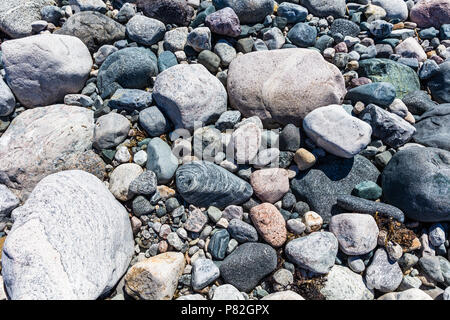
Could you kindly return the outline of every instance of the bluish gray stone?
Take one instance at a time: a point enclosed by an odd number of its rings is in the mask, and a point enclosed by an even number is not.
[[[145,195],[150,196],[152,195],[156,192],[157,188],[157,177],[155,173],[149,170],[146,171],[142,173],[130,183],[129,187],[129,191],[137,195]]]
[[[369,214],[374,215],[378,212],[379,214],[394,218],[400,222],[404,223],[404,213],[399,209],[393,206],[384,203],[372,201],[360,198],[355,196],[349,195],[341,195],[337,197],[337,205],[348,212],[355,212]]]
[[[258,1],[250,0],[213,0],[213,3],[216,9],[222,9],[226,7],[231,7],[235,12],[239,18],[241,24],[251,24],[255,23],[262,22],[266,16],[271,14],[273,12],[274,4],[274,0],[262,0]]]
[[[223,131],[227,129],[233,129],[235,125],[239,122],[241,118],[241,114],[239,111],[235,110],[231,110],[229,111],[225,111],[225,112],[221,114],[219,118],[215,124],[215,126],[218,130]]]
[[[130,112],[136,110],[141,110],[151,105],[152,101],[152,94],[146,91],[137,89],[117,89],[109,101],[108,106],[113,109],[125,110]]]
[[[206,16],[205,22],[205,26],[207,26],[212,32],[217,34],[222,35],[233,37],[238,37],[241,33],[241,28],[239,18],[231,7],[226,7],[222,9],[210,14]]]
[[[130,19],[126,25],[126,33],[129,39],[138,43],[146,46],[150,46],[158,42],[163,39],[166,29],[165,25],[161,21],[151,18],[146,17],[142,15],[136,15]]]
[[[161,21],[165,24],[175,24],[181,26],[187,26],[191,20],[194,15],[194,9],[189,5],[187,1],[183,0],[137,0],[136,3],[138,11],[142,11],[146,16],[157,19]]]
[[[351,89],[347,92],[346,99],[350,100],[354,103],[360,101],[367,105],[368,104],[374,104],[378,106],[384,107],[388,107],[392,103],[396,97],[396,90],[394,86],[390,83],[384,82],[376,82],[356,87]]]
[[[213,258],[217,260],[223,260],[225,257],[227,248],[230,238],[230,236],[226,229],[222,229],[218,231],[214,233],[214,234],[211,238],[208,247],[208,252],[210,252]]]
[[[241,243],[248,242],[254,242],[258,241],[258,234],[256,229],[251,225],[239,219],[232,219],[229,224],[227,229],[231,236],[235,239]]]
[[[444,282],[444,278],[442,273],[440,261],[438,257],[436,256],[422,256],[419,260],[418,264],[425,273],[427,275],[433,280],[439,283],[440,283]]]
[[[440,103],[450,103],[450,61],[447,61],[439,65],[439,71],[432,77],[428,83],[428,88],[429,88],[434,99],[435,100]]]
[[[171,128],[170,124],[167,120],[163,114],[157,107],[153,106],[142,110],[139,114],[139,123],[141,126],[150,137],[157,137],[165,133],[169,132]]]
[[[443,149],[450,151],[450,103],[439,105],[432,109],[426,112],[417,120],[415,125],[416,131],[413,136],[413,140],[421,145]]]
[[[183,165],[176,171],[176,181],[177,189],[181,196],[189,203],[201,207],[215,206],[219,208],[223,208],[229,205],[236,204],[241,204],[248,200],[253,193],[251,185],[223,168],[210,162],[200,161],[195,161]]]
[[[396,290],[399,286],[403,278],[403,273],[398,263],[390,260],[386,252],[382,247],[375,252],[373,259],[371,263],[367,268],[365,278],[368,289],[376,289],[382,292],[391,292]]]
[[[171,149],[169,145],[160,138],[153,138],[150,142],[147,147],[147,154],[148,158],[147,163],[147,170],[153,171],[156,175],[158,179],[158,183],[162,184],[170,182],[176,171],[178,167],[178,160],[173,154]]]
[[[338,33],[345,37],[347,36],[356,37],[359,35],[360,31],[360,27],[354,22],[350,20],[344,19],[335,19],[333,23],[331,24],[330,31],[331,35],[334,35]]]
[[[332,16],[336,18],[345,16],[346,10],[346,1],[344,0],[302,0],[302,5],[306,7],[310,13],[311,13],[315,16],[321,17],[325,17]]]
[[[16,100],[11,90],[5,82],[4,82],[2,77],[0,77],[0,117],[7,116],[14,112]]]
[[[305,21],[308,14],[308,10],[300,5],[293,3],[287,2],[284,2],[280,3],[277,10],[277,14],[278,16],[286,18],[287,23],[291,23],[295,24],[296,23]]]
[[[306,23],[298,23],[288,32],[287,36],[292,43],[299,47],[304,48],[314,46],[315,42],[316,42],[317,32],[316,28]]]
[[[170,51],[164,51],[159,55],[158,60],[158,66],[159,72],[162,72],[169,68],[178,64],[177,58],[176,58],[175,54]]]
[[[192,276],[191,280],[192,286],[194,290],[200,290],[204,288],[214,282],[220,275],[220,270],[213,261],[209,259],[199,258],[192,264]]]

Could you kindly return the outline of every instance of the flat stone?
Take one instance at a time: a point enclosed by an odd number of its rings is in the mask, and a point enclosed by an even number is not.
[[[130,268],[125,276],[125,292],[136,300],[171,300],[176,290],[179,279],[185,267],[185,260],[183,254],[178,252],[167,252],[144,260],[137,263]]]
[[[176,181],[177,189],[181,196],[189,203],[202,207],[215,206],[219,208],[223,208],[232,204],[241,204],[248,200],[253,193],[251,185],[231,173],[225,169],[210,162],[198,161],[194,161],[179,167],[176,173]]]
[[[286,224],[284,219],[282,215],[278,209],[273,205],[269,203],[264,203],[253,207],[250,211],[250,217],[254,225],[263,239],[269,244],[273,247],[281,247],[286,241],[287,237]]]
[[[192,265],[192,286],[194,290],[200,290],[206,287],[215,281],[220,276],[220,272],[219,268],[215,265],[213,261],[209,259],[200,258],[195,261]]]
[[[98,118],[95,125],[94,130],[94,137],[93,146],[99,150],[113,148],[123,142],[126,138],[131,127],[130,122],[127,118],[119,114],[115,113],[109,113]]]
[[[390,260],[386,252],[382,247],[375,252],[373,259],[371,263],[367,268],[365,278],[368,289],[374,289],[378,290],[382,292],[388,292],[395,291],[399,286],[403,278],[403,274],[400,267],[397,262],[394,262]]]
[[[265,169],[257,170],[252,173],[250,177],[250,182],[253,189],[254,193],[261,201],[265,202],[274,203],[281,199],[289,190],[289,181],[288,174],[287,170],[278,168],[271,168],[269,169]]]
[[[172,151],[169,145],[160,138],[153,138],[150,142],[147,147],[147,164],[146,168],[154,172],[158,179],[158,184],[164,184],[170,182],[174,175],[178,167],[178,160]]]
[[[288,259],[299,267],[319,274],[327,274],[331,269],[333,267],[338,250],[338,242],[335,236],[329,232],[314,232],[309,235],[304,237],[298,238],[287,243],[285,247],[285,253]]]
[[[71,299],[93,300],[110,291],[117,283],[126,271],[134,252],[134,241],[128,214],[124,207],[117,201],[100,180],[88,173],[77,170],[56,173],[48,176],[39,182],[24,205],[13,211],[14,224],[4,244],[2,258],[2,274],[8,295],[11,299],[50,300]]]
[[[120,165],[114,169],[110,176],[109,189],[114,196],[119,200],[124,201],[130,200],[134,195],[129,189],[130,184],[138,177],[143,173],[143,169],[139,165],[132,163],[126,163]]]

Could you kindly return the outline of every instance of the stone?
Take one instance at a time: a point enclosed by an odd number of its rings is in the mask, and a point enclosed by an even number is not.
[[[450,181],[450,152],[441,149],[412,147],[397,152],[382,173],[381,180],[385,202],[399,208],[411,219],[424,222],[432,222],[449,221],[450,218],[448,188]]]
[[[150,214],[154,209],[154,208],[151,204],[145,197],[141,196],[137,196],[133,201],[132,204],[133,214],[138,217]]]
[[[280,150],[287,151],[295,152],[299,149],[301,142],[301,138],[300,129],[294,125],[292,124],[287,124],[282,130],[280,133],[279,138],[279,146]]]
[[[116,198],[121,201],[126,201],[131,199],[134,195],[129,189],[130,184],[138,177],[143,173],[143,169],[139,165],[132,163],[126,163],[120,165],[114,169],[110,176],[109,189]]]
[[[260,128],[255,123],[249,122],[240,126],[232,133],[231,138],[231,144],[233,147],[234,153],[234,157],[238,164],[243,164],[254,161],[254,159],[258,153],[259,149],[261,145],[262,132]]]
[[[222,9],[208,15],[205,20],[205,26],[209,28],[212,32],[217,34],[222,35],[233,37],[238,37],[241,33],[241,28],[239,18],[231,7],[226,7]]]
[[[432,77],[428,83],[428,88],[430,89],[433,99],[439,103],[450,103],[450,88],[449,90],[450,78],[449,74],[450,72],[450,61],[447,61],[439,65],[439,71]]]
[[[409,12],[408,13],[408,8],[406,2],[402,0],[373,0],[371,4],[376,5],[382,7],[386,12],[386,19],[389,20],[398,20],[403,21],[407,20]]]
[[[254,52],[240,56],[233,60],[229,66],[227,84],[227,88],[231,106],[240,111],[245,117],[258,116],[266,123],[300,123],[309,112],[319,107],[341,102],[346,93],[343,77],[337,68],[324,60],[320,53],[306,49],[283,49],[277,50]],[[315,65],[313,71],[309,66]],[[303,75],[300,82],[298,76]]]
[[[290,219],[286,222],[287,228],[290,232],[296,235],[301,235],[304,231],[305,233],[306,228],[305,224],[302,222],[300,218],[295,218],[297,219]]]
[[[146,169],[154,172],[158,179],[158,184],[164,184],[170,182],[174,175],[178,167],[178,160],[172,151],[169,145],[161,139],[156,137],[151,140],[147,147],[147,164]]]
[[[393,206],[384,203],[372,201],[364,199],[350,195],[340,195],[337,199],[337,205],[341,208],[350,212],[353,212],[369,214],[373,216],[378,212],[380,214],[389,217],[391,217],[400,222],[404,223],[404,213],[399,209]]]
[[[8,189],[5,185],[1,184],[0,185],[0,218],[2,218],[9,215],[13,209],[14,209],[20,205],[20,201],[13,192]]]
[[[282,215],[275,206],[269,203],[264,203],[253,207],[250,211],[250,217],[254,225],[263,239],[270,245],[273,247],[281,247],[286,241],[287,237],[286,224],[284,219]]]
[[[295,163],[296,163],[299,170],[304,171],[309,169],[314,166],[317,160],[314,154],[303,148],[299,148],[295,153],[294,158]]]
[[[380,139],[389,146],[396,148],[400,147],[410,141],[416,130],[410,123],[393,113],[387,111],[373,104],[369,104],[359,115],[360,119],[367,122],[372,128],[372,135]]]
[[[191,31],[187,36],[187,45],[188,45],[197,52],[200,52],[204,50],[211,50],[212,46],[211,45],[211,30],[207,27],[200,27]]]
[[[403,101],[399,99],[396,99],[389,105],[388,110],[391,112],[397,115],[402,118],[406,118],[407,117],[409,112],[407,107],[403,102]]]
[[[194,9],[190,6],[186,0],[137,0],[136,3],[138,11],[142,11],[146,16],[159,20],[165,24],[175,24],[179,26],[187,26],[190,22],[194,15]]]
[[[158,20],[141,15],[136,15],[130,19],[126,25],[126,34],[129,39],[138,43],[146,46],[150,46],[158,42],[164,38],[164,34],[166,30],[165,24]]]
[[[14,112],[16,101],[14,95],[11,90],[8,86],[4,81],[2,77],[0,77],[0,117],[3,117],[8,116]]]
[[[219,56],[219,57],[221,61],[221,65],[227,67],[236,56],[236,51],[234,47],[229,43],[224,40],[219,40],[219,41],[214,47],[214,53]],[[231,114],[236,112],[239,113],[239,118],[240,120],[240,115],[239,111],[231,111],[230,109]],[[225,83],[226,85],[226,80]]]
[[[281,49],[285,43],[285,37],[282,32],[278,27],[274,27],[266,31],[263,35],[263,40],[270,51],[271,50]]]
[[[409,58],[416,58],[419,62],[423,62],[427,60],[427,56],[424,50],[420,44],[413,38],[407,38],[398,45],[395,48],[395,53],[401,55],[402,57]]]
[[[297,300],[305,300],[304,298],[297,293],[294,292],[290,290],[286,290],[288,291],[284,291],[276,292],[265,296],[260,300],[290,300],[288,301]]]
[[[198,63],[204,66],[212,73],[217,73],[218,69],[220,65],[220,57],[213,52],[209,50],[204,50],[198,55],[197,59]]]
[[[425,300],[433,300],[433,298],[429,295],[423,291],[417,288],[413,288],[398,292],[390,292],[383,295],[376,300],[404,300],[408,301]]]
[[[423,271],[430,279],[439,283],[440,283],[444,282],[444,278],[442,273],[440,261],[438,257],[436,256],[422,256],[419,260],[418,264]]]
[[[222,218],[223,217],[229,221],[230,221],[233,219],[237,219],[242,220],[243,218],[243,213],[244,215],[243,208],[240,206],[233,205],[229,205],[223,210],[222,214]]]
[[[128,214],[124,207],[114,198],[101,181],[91,174],[77,170],[70,170],[49,175],[39,182],[24,205],[13,211],[14,224],[4,244],[2,258],[2,273],[6,290],[10,298],[15,300],[30,299],[44,300],[75,299],[96,299],[113,289],[127,269],[133,254],[134,241]]]
[[[228,110],[230,111],[226,111],[220,115],[220,117],[215,124],[215,126],[218,130],[223,131],[229,129],[233,129],[235,125],[239,122],[241,118],[241,114],[239,111],[233,110]]]
[[[314,110],[307,115],[303,121],[303,128],[310,139],[317,145],[330,153],[343,158],[352,158],[362,150],[370,143],[371,139],[372,130],[370,126],[357,118],[350,115],[339,105],[329,105],[331,106],[321,107]]]
[[[354,22],[350,20],[344,19],[335,19],[331,25],[330,30],[331,35],[335,35],[339,33],[340,34],[345,37],[356,37],[359,35],[360,31],[360,27]]]
[[[159,55],[158,64],[158,68],[160,72],[162,72],[169,68],[178,64],[177,58],[175,54],[169,51],[164,51]]]
[[[225,285],[221,285],[214,289],[213,294],[213,296],[211,300],[245,300],[243,296],[239,290],[235,287],[229,284],[223,284]]]
[[[420,90],[420,82],[418,76],[414,70],[407,66],[388,59],[366,59],[359,62],[359,66],[358,73],[360,77],[366,77],[375,82],[390,82],[396,89],[397,93],[396,98],[402,99],[408,94],[415,91]]]
[[[156,192],[157,188],[157,178],[155,173],[149,170],[147,170],[141,174],[129,184],[129,192],[130,190],[133,194],[150,196],[152,195]]]
[[[289,261],[290,261],[299,267],[319,274],[327,274],[331,269],[333,267],[338,250],[338,242],[335,236],[329,232],[314,232],[307,236],[295,239],[287,243],[285,247],[285,253]]]
[[[338,240],[341,251],[348,255],[357,256],[367,254],[376,248],[379,230],[375,219],[371,216],[366,214],[348,213],[332,216],[329,226],[329,230],[335,235]]]
[[[130,3],[126,2],[121,7],[118,13],[117,14],[116,19],[121,23],[127,23],[132,17],[136,15],[136,9],[135,5]]]
[[[117,89],[108,102],[108,106],[113,109],[124,110],[131,112],[135,110],[141,110],[151,105],[152,101],[152,97],[151,93],[143,90],[133,89]]]
[[[374,296],[372,292],[368,289],[363,280],[362,276],[352,271],[348,268],[343,266],[334,265],[328,274],[324,286],[320,289],[320,293],[324,296],[326,300],[373,300]]]
[[[402,100],[405,104],[410,112],[415,115],[421,115],[426,112],[432,109],[437,105],[436,102],[432,101],[427,92],[419,90],[412,92],[405,96]]]
[[[4,0],[0,5],[0,30],[11,38],[20,38],[30,36],[32,35],[32,23],[41,18],[41,10],[47,6],[54,5],[56,1],[50,0]]]
[[[372,35],[376,38],[381,39],[386,38],[390,35],[391,35],[394,25],[383,20],[373,20],[369,25],[369,30]]]
[[[6,76],[6,81],[18,100],[26,107],[47,106],[57,102],[63,102],[65,94],[77,93],[82,89],[89,75],[92,65],[92,59],[85,45],[78,39],[74,37],[50,34],[41,34],[20,39],[2,42],[2,60]]]
[[[171,300],[177,288],[178,281],[185,267],[185,260],[183,254],[178,252],[166,252],[141,261],[137,263],[130,268],[125,276],[125,292],[130,296],[138,300]]]
[[[114,157],[114,159],[120,163],[126,163],[130,161],[131,157],[131,155],[127,147],[122,145],[117,147]]]
[[[106,13],[107,9],[106,8],[106,4],[101,0],[69,0],[69,5],[73,6],[78,9],[82,11],[98,11],[102,13]]]
[[[382,194],[382,190],[375,182],[371,181],[367,181],[357,184],[352,192],[355,196],[369,200],[376,200],[380,198]]]
[[[443,149],[450,151],[450,129],[448,125],[450,118],[450,104],[443,104],[437,106],[429,111],[425,112],[418,120],[415,125],[416,131],[413,137],[413,141],[425,146]]]
[[[217,260],[223,260],[225,257],[228,245],[230,240],[230,236],[226,229],[222,229],[218,231],[214,233],[214,234],[211,238],[208,246],[208,250],[211,254],[212,257]]]
[[[429,1],[420,1],[415,4],[411,9],[410,14],[410,18],[412,22],[416,23],[419,27],[424,28],[433,26],[439,28],[443,24],[450,24],[450,0],[431,0]]]
[[[445,243],[446,238],[445,236],[445,232],[444,228],[442,224],[438,223],[439,224],[434,224],[430,227],[429,234],[429,240],[432,245],[436,247],[438,247]]]
[[[112,45],[103,45],[95,52],[93,56],[95,62],[99,67],[105,61],[108,56],[117,51],[118,51],[118,48]]]
[[[212,123],[218,119],[221,113],[225,112],[227,108],[227,93],[221,82],[215,77],[210,74],[206,68],[201,65],[176,65],[159,74],[154,85],[153,97],[159,107],[170,119],[174,124],[176,128],[184,128],[189,130],[193,130],[196,122],[202,123],[199,127],[207,124]]]
[[[150,86],[151,77],[157,75],[157,58],[150,49],[142,48],[126,48],[118,51],[110,55],[101,66],[98,73],[97,84],[99,90],[102,98],[107,98],[113,95],[116,90],[124,88],[133,89],[144,89]]]
[[[292,24],[296,24],[296,23],[305,21],[308,14],[308,10],[300,5],[293,3],[287,2],[283,2],[278,5],[277,14],[280,17],[286,18],[287,23]]]
[[[368,104],[374,104],[381,107],[387,107],[392,104],[396,96],[396,89],[392,84],[384,82],[378,82],[374,83],[363,85],[352,89],[347,92],[346,99],[350,100],[354,103],[360,101],[367,105]]]
[[[63,170],[67,170],[68,166],[74,165],[73,159],[81,159],[86,152],[92,148],[94,129],[93,111],[84,108],[62,105],[55,105],[46,107],[36,108],[24,111],[12,121],[10,125],[0,138],[0,184],[4,184],[22,200],[26,199],[28,195],[39,181],[47,175]],[[92,161],[85,161],[76,163],[77,168],[90,172],[96,172],[100,166],[91,167]],[[50,122],[52,126],[48,127]]]
[[[125,117],[119,114],[115,113],[109,113],[98,118],[95,125],[94,130],[94,135],[93,146],[99,150],[113,148],[117,146],[125,140],[131,127],[129,120]]]
[[[93,106],[94,102],[90,97],[85,95],[79,94],[69,94],[64,97],[64,104],[69,105],[78,106],[87,108]]]
[[[298,47],[302,48],[306,48],[314,46],[316,41],[317,35],[317,31],[316,27],[311,26],[306,23],[298,23],[293,27],[291,28],[287,35],[287,36],[292,43]]]
[[[325,0],[301,0],[301,4],[307,8],[309,12],[315,16],[322,17],[334,16],[335,18],[344,17],[346,10],[346,0],[337,0],[333,1]]]
[[[166,32],[164,36],[164,41],[163,45],[164,49],[173,52],[181,51],[185,49],[184,48],[187,42],[188,28],[186,27],[179,27]]]
[[[288,174],[287,170],[279,168],[272,168],[268,169],[257,170],[252,173],[250,177],[250,183],[253,189],[254,193],[261,201],[265,202],[274,203],[281,199],[289,190],[289,181]]]
[[[139,112],[139,123],[141,126],[150,137],[158,137],[163,134],[169,132],[171,127],[169,122],[167,120],[164,115],[157,107],[153,106],[145,109]]]
[[[251,185],[236,176],[225,169],[212,163],[203,161],[195,161],[183,165],[179,167],[176,173],[176,185],[178,191],[185,201],[191,204],[202,207],[215,206],[219,208],[223,208],[232,204],[241,204],[247,201],[253,193]]]
[[[67,20],[61,28],[55,31],[55,34],[75,36],[81,40],[88,48],[91,53],[95,52],[102,46],[106,44],[112,44],[117,41],[125,39],[125,35],[126,27],[105,15],[98,12],[88,11],[83,12],[80,12],[73,15]]]
[[[274,0],[262,0],[258,1],[250,0],[213,0],[213,4],[217,10],[222,9],[228,7],[232,8],[239,18],[241,24],[252,24],[262,22],[266,16],[272,14],[274,7]]]
[[[239,219],[234,218],[230,222],[227,229],[230,235],[235,239],[241,243],[250,242],[256,242],[258,239],[258,234],[256,229],[251,225]]]
[[[307,233],[311,233],[320,230],[323,224],[323,221],[322,217],[315,212],[313,211],[309,211],[305,213],[304,212],[303,218]]]
[[[302,172],[298,173],[291,183],[291,187],[294,193],[299,199],[306,200],[313,211],[321,215],[325,223],[329,222],[332,214],[341,213],[337,205],[337,200],[339,196],[346,195],[350,195],[355,185],[364,181],[377,181],[378,177],[380,173],[372,163],[367,159],[358,155],[351,159],[338,158],[333,156],[328,156],[320,159],[320,162],[313,168],[306,172]]]
[[[255,288],[261,280],[275,270],[277,265],[277,258],[276,251],[268,245],[260,243],[253,243],[249,242],[239,246],[220,264],[220,273],[225,283],[235,286],[238,290],[248,292]]]
[[[373,258],[371,264],[367,268],[365,278],[367,287],[370,289],[374,289],[378,290],[382,292],[388,292],[395,291],[399,286],[403,278],[403,274],[400,267],[397,262],[394,262],[390,260],[386,252],[383,248],[381,248],[376,250]]]
[[[192,266],[192,286],[194,290],[200,290],[206,287],[215,281],[220,276],[220,272],[219,268],[215,265],[213,261],[209,259],[200,258],[195,261]]]

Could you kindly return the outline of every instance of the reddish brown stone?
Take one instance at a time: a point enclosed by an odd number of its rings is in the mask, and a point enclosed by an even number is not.
[[[274,247],[279,247],[283,245],[286,241],[287,237],[286,224],[284,219],[282,215],[277,208],[273,205],[269,203],[264,203],[254,207],[250,211],[250,216],[253,223],[255,227],[263,239],[269,244]]]

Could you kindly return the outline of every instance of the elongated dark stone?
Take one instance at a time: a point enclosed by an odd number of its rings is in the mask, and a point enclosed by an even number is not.
[[[205,207],[214,206],[219,208],[223,208],[229,205],[234,205],[241,204],[248,200],[254,192],[251,185],[223,168],[210,162],[202,161],[195,161],[179,167],[176,173],[176,182],[177,190],[187,203],[200,207]]]

